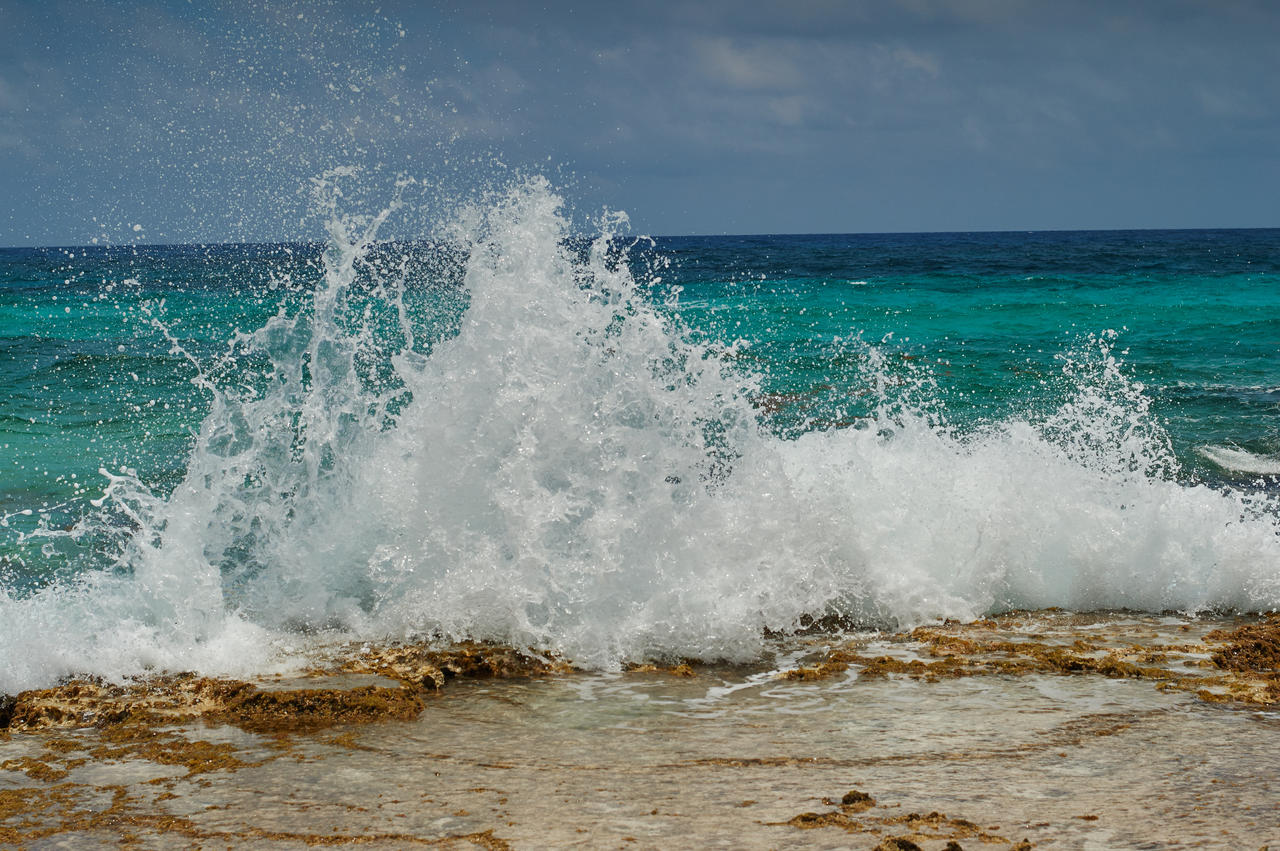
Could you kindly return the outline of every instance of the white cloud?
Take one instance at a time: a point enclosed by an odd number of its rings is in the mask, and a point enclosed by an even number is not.
[[[920,70],[933,77],[938,76],[940,68],[938,59],[931,54],[903,47],[899,47],[893,51],[893,56],[904,68],[912,70]]]
[[[768,102],[770,112],[779,123],[789,126],[799,126],[805,123],[806,119],[812,112],[814,108],[813,100],[809,96],[801,94],[793,94],[770,98]]]
[[[781,44],[760,43],[745,45],[726,38],[699,39],[694,46],[703,71],[712,78],[737,89],[781,91],[790,90],[804,85],[805,77],[798,65]]]
[[[1249,94],[1237,91],[1200,83],[1195,86],[1194,95],[1205,113],[1220,118],[1259,118],[1267,113]]]

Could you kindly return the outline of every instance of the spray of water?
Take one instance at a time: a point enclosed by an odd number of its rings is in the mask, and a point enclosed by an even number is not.
[[[760,652],[763,635],[827,615],[898,626],[1013,607],[1255,609],[1280,605],[1280,527],[1268,498],[1180,483],[1166,436],[1151,417],[1141,387],[1126,379],[1106,334],[1063,361],[1073,398],[1046,419],[1009,421],[966,435],[948,428],[926,377],[895,383],[874,347],[864,347],[859,384],[880,401],[859,425],[782,438],[762,427],[751,401],[761,388],[728,349],[691,341],[667,305],[655,305],[627,266],[621,215],[605,216],[594,242],[575,248],[555,194],[541,179],[521,182],[490,206],[462,216],[450,236],[428,248],[377,244],[377,231],[396,205],[375,215],[343,216],[342,189],[355,175],[339,169],[314,182],[316,202],[329,224],[330,246],[312,300],[233,340],[224,364],[199,366],[196,382],[211,399],[181,483],[166,498],[155,495],[128,471],[111,473],[97,512],[66,535],[93,535],[112,563],[20,599],[0,593],[0,619],[9,651],[0,662],[0,690],[15,690],[82,670],[117,677],[154,667],[245,673],[297,656],[312,635],[482,638],[555,649],[582,664],[606,667],[649,656],[747,659]],[[446,254],[462,279],[422,282],[404,273],[411,251]],[[461,299],[467,308],[446,333],[435,333],[411,305]],[[230,363],[249,373],[225,382]]]

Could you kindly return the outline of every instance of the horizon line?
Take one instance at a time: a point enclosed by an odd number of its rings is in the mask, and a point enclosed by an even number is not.
[[[871,237],[894,236],[937,236],[983,234],[1028,234],[1215,232],[1280,230],[1280,226],[1249,226],[1243,227],[1036,228],[1006,228],[955,230],[812,232],[790,231],[768,232],[653,234],[619,234],[619,238],[648,239],[690,239],[797,237]],[[129,242],[98,244],[52,244],[0,245],[0,251],[19,250],[100,250],[106,249],[253,246],[310,246],[327,244],[327,240],[207,240],[184,242]],[[427,240],[432,237],[419,237],[410,239],[396,238],[375,241],[375,244],[411,243]],[[569,233],[572,238],[591,237],[591,233]]]

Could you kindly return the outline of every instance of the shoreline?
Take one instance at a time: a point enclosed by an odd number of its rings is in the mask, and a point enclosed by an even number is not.
[[[745,847],[989,848],[1078,847],[1090,836],[1103,847],[1136,847],[1136,837],[1169,836],[1150,847],[1179,847],[1174,835],[1231,836],[1245,848],[1280,840],[1280,818],[1257,815],[1257,806],[1280,791],[1280,617],[1273,615],[1213,619],[1048,610],[886,634],[806,634],[781,641],[771,665],[643,664],[613,675],[578,671],[560,660],[489,645],[356,647],[301,675],[246,682],[177,674],[119,686],[81,681],[16,695],[0,713],[0,843],[30,847],[78,840],[142,848],[217,842],[272,848],[340,845],[478,847],[662,847],[678,842]],[[1204,762],[1204,789],[1181,785],[1152,768],[1208,741],[1221,749]],[[1063,787],[1080,805],[1064,807]],[[1091,774],[1110,764],[1105,781]]]

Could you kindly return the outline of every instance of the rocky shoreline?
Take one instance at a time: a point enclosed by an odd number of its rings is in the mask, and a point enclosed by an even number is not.
[[[877,847],[891,851],[967,847],[1046,848],[1109,819],[1100,809],[993,824],[987,794],[946,789],[931,796],[896,778],[899,763],[946,777],[962,766],[1060,760],[1077,750],[1090,756],[1103,738],[1159,734],[1160,724],[1252,724],[1246,718],[1212,713],[1262,709],[1268,725],[1280,700],[1280,617],[1271,615],[1213,620],[1051,610],[924,627],[903,634],[809,634],[784,641],[772,667],[653,663],[610,676],[580,672],[549,654],[475,643],[438,647],[408,643],[341,647],[300,675],[249,682],[173,673],[121,685],[82,679],[0,701],[0,845],[28,848],[82,840],[145,848],[222,843],[276,848],[350,844],[382,846],[535,847],[538,819],[580,826],[560,839],[593,838],[621,847],[661,847],[669,823],[711,840],[750,811],[744,847]],[[673,724],[658,707],[683,702],[678,716],[699,714],[705,699],[740,690],[772,695],[733,709],[745,718],[727,730],[720,720],[681,724],[681,738],[636,740],[634,753],[607,765],[591,762],[594,750],[562,763],[561,752],[597,735],[610,742],[610,723],[542,719],[539,733],[481,760],[475,753],[538,716],[504,707],[554,699],[558,718],[603,710],[597,700],[572,697],[583,689],[625,693],[624,729]],[[935,744],[927,750],[836,758],[821,729],[793,730],[776,697],[824,702],[821,712],[854,714],[877,727],[911,745],[911,731],[894,727],[907,695]],[[965,731],[944,731],[957,710],[982,720],[985,694],[1017,694],[993,705],[1003,712],[1018,701],[1039,701],[1033,713],[1063,715],[1059,731],[1041,743],[1035,714],[1005,742],[986,742]],[[358,765],[361,778],[338,820],[322,829],[308,829],[307,806],[284,802],[312,785],[315,768],[342,773]],[[602,773],[600,791],[645,782],[611,806],[634,811],[634,827],[603,829],[583,807],[591,789],[563,801],[545,794],[582,771]],[[438,765],[423,775],[423,795],[451,802],[384,801],[390,789],[415,788],[406,778],[380,786],[379,763]],[[515,791],[495,798],[483,778],[503,777],[529,799],[518,818],[509,811]],[[876,780],[885,785],[796,795],[800,783]],[[691,776],[698,779],[706,812],[674,814],[663,809],[688,798]],[[1240,835],[1280,839],[1280,820],[1261,820]],[[1055,680],[1070,683],[1068,699],[1027,696]],[[271,801],[243,790],[273,788],[275,782],[292,793]],[[438,790],[441,760],[461,773]],[[1119,702],[1106,681],[1125,683],[1123,700],[1146,709]],[[760,789],[793,789],[764,802]],[[479,817],[475,800],[484,799],[492,817]],[[930,722],[930,700],[945,714]],[[769,750],[786,738],[792,751]],[[559,749],[546,736],[565,736]]]

